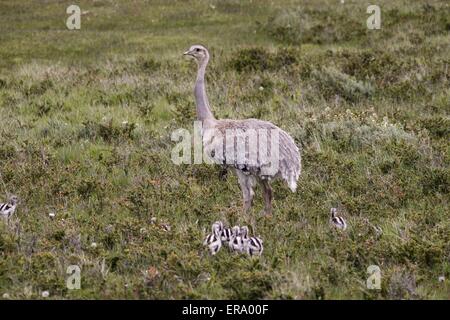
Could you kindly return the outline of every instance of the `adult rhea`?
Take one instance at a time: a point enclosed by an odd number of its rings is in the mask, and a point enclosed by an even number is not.
[[[280,177],[286,182],[291,190],[295,192],[299,176],[301,172],[301,158],[299,150],[292,137],[280,128],[269,122],[256,119],[237,120],[225,119],[216,119],[211,111],[205,87],[205,72],[210,57],[207,49],[200,45],[193,45],[183,54],[195,59],[198,65],[197,76],[194,91],[196,105],[197,119],[202,122],[202,138],[204,149],[217,162],[225,166],[233,168],[237,175],[243,195],[243,208],[246,213],[250,209],[254,195],[253,189],[258,181],[262,188],[265,205],[264,212],[267,216],[272,214],[272,200],[273,196],[270,182]],[[251,132],[258,132],[256,159],[250,160],[238,161],[234,158],[246,158],[233,154],[233,160],[227,159],[228,149],[236,150],[236,138],[229,139],[229,132],[238,132],[245,137],[245,152],[248,159],[250,143],[245,135]],[[275,165],[267,159],[267,153],[277,154]],[[273,141],[262,151],[258,148],[269,141]],[[263,139],[259,132],[265,132],[267,136]],[[276,141],[271,140],[272,137],[277,137]],[[218,135],[221,139],[215,139]]]

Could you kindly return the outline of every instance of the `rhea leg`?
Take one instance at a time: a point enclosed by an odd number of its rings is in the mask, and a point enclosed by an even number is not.
[[[264,214],[267,215],[272,215],[272,201],[273,195],[271,187],[268,181],[266,180],[261,180],[261,184],[263,188],[263,196],[265,204],[264,209]]]
[[[243,194],[243,209],[246,214],[251,207],[254,194],[253,188],[254,184],[253,177],[246,175],[237,169],[236,171],[241,189]]]

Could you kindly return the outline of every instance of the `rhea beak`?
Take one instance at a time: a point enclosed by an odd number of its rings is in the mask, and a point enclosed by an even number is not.
[[[182,54],[184,55],[191,55],[191,52],[189,51],[187,51]]]

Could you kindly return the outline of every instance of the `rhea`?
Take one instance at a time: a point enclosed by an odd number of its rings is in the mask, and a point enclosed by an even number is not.
[[[14,195],[10,197],[6,203],[0,203],[0,216],[4,218],[10,218],[14,213],[16,209],[18,202],[18,197]]]
[[[241,228],[238,226],[234,226],[232,229],[232,234],[229,241],[229,248],[233,251],[242,252],[244,248],[242,238],[240,232],[241,234]]]
[[[337,209],[335,208],[331,208],[330,212],[331,214],[330,223],[340,230],[345,231],[347,228],[347,224],[344,218],[340,216],[337,215]]]
[[[193,45],[183,54],[196,60],[198,67],[194,91],[196,106],[197,119],[202,122],[202,137],[203,147],[206,154],[210,149],[210,156],[216,162],[233,169],[237,175],[243,198],[243,212],[248,212],[251,207],[254,194],[254,188],[258,182],[263,190],[264,207],[263,214],[272,215],[272,205],[273,193],[270,182],[280,178],[285,181],[292,192],[296,191],[298,178],[301,172],[301,158],[299,150],[291,136],[283,130],[270,122],[256,119],[235,120],[227,119],[216,119],[212,113],[206,92],[205,81],[205,75],[210,56],[208,50],[202,45]],[[236,149],[237,137],[229,138],[228,133],[233,131],[243,135],[245,140],[245,149],[233,159],[227,159],[229,149]],[[258,146],[257,151],[252,153],[255,157],[249,160],[250,149],[253,145],[245,135],[253,132],[258,132],[256,144]],[[245,161],[237,161],[236,158],[245,158]],[[273,153],[277,158],[267,156]],[[267,148],[260,149],[265,143]],[[221,139],[215,139],[219,134]]]
[[[263,241],[261,238],[254,236],[249,236],[248,226],[244,226],[242,227],[241,228],[241,235],[243,246],[243,251],[247,253],[248,255],[253,256],[258,255],[258,256],[262,255],[263,249]]]
[[[223,228],[223,223],[220,221],[216,221],[212,226],[212,233],[207,235],[205,239],[204,240],[203,245],[208,246],[212,255],[215,255],[220,250],[222,246],[221,235]]]

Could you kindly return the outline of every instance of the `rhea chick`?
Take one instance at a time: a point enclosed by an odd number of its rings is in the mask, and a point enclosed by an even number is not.
[[[233,251],[242,252],[243,250],[244,245],[243,244],[243,240],[241,236],[241,228],[238,226],[234,226],[232,229],[232,235],[229,242],[229,248]]]
[[[347,227],[347,224],[344,218],[339,216],[337,216],[337,209],[335,208],[331,208],[331,214],[330,223],[334,225],[337,228],[343,231],[345,231]]]
[[[241,234],[243,246],[243,251],[249,255],[251,256],[255,256],[255,255],[259,256],[262,254],[263,250],[263,241],[261,238],[254,236],[249,236],[248,226],[243,226],[241,229]]]
[[[10,197],[6,203],[0,203],[0,216],[2,216],[4,218],[10,218],[14,213],[17,207],[18,201],[18,197],[14,195]]]
[[[207,236],[204,241],[204,245],[209,247],[211,254],[214,255],[220,250],[222,246],[221,235],[223,227],[223,223],[219,221],[216,221],[212,226],[212,233],[208,235]]]

